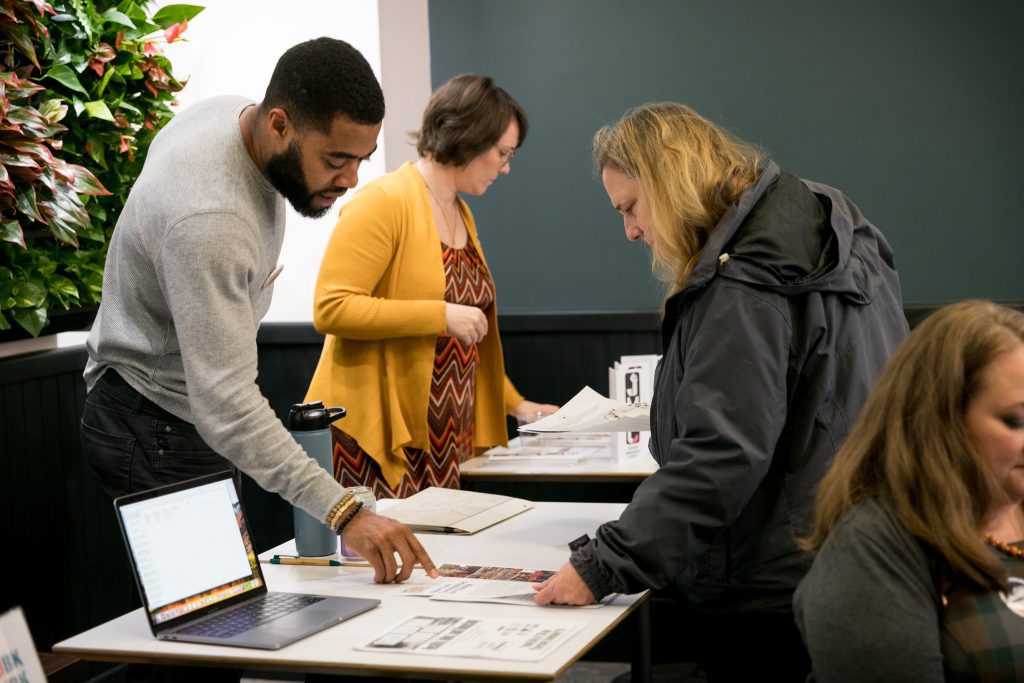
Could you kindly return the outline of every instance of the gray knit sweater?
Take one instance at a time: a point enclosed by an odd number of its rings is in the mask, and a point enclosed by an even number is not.
[[[226,95],[194,105],[173,119],[154,141],[113,233],[104,274],[102,304],[87,343],[89,359],[84,375],[89,389],[106,369],[112,367],[138,392],[169,412],[194,424],[204,441],[267,490],[277,492],[321,521],[343,494],[343,488],[299,447],[257,388],[257,328],[271,301],[272,287],[266,282],[277,264],[285,229],[284,201],[249,157],[239,129],[238,117],[251,101]],[[296,386],[296,400],[301,401],[305,386]]]

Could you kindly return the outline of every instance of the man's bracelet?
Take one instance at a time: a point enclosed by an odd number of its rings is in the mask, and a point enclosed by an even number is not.
[[[342,499],[330,510],[326,518],[326,525],[333,530],[337,530],[339,522],[344,516],[356,501],[354,495],[350,492],[346,492]]]
[[[349,510],[345,517],[342,520],[336,530],[337,533],[341,533],[345,527],[363,507],[363,502],[360,501],[355,503]]]

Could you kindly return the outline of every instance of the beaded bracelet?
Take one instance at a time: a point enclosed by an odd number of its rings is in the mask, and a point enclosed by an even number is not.
[[[345,502],[345,504],[337,508],[327,522],[327,526],[333,530],[336,530],[340,522],[357,502],[354,498]]]
[[[336,504],[332,508],[328,513],[325,522],[328,527],[333,529],[335,523],[342,513],[351,505],[354,500],[354,495],[350,492],[346,492],[342,499]]]
[[[363,507],[363,502],[359,501],[352,507],[346,516],[339,525],[336,530],[337,533],[341,533],[346,525],[348,524]]]

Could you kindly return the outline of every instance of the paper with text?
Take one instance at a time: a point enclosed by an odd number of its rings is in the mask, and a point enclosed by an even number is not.
[[[473,565],[441,564],[437,569],[440,576],[435,579],[415,577],[395,588],[394,595],[428,598],[432,600],[467,602],[482,602],[519,605],[532,605],[535,592],[533,585],[542,583],[557,573],[553,570]],[[583,607],[590,608],[602,607],[608,600]]]
[[[535,592],[529,583],[510,581],[492,581],[476,579],[461,579],[445,577],[440,577],[430,582],[404,586],[398,594],[405,596],[426,597],[435,600],[447,600],[465,602],[510,602],[514,604],[531,603]]]
[[[556,412],[532,423],[520,427],[520,431],[539,433],[552,432],[637,432],[650,431],[650,410],[648,405],[630,405],[604,397],[587,386]]]
[[[363,645],[357,645],[355,649],[378,652],[394,652],[535,662],[544,659],[571,636],[582,628],[582,623],[564,620],[524,618],[493,618],[413,615]]]

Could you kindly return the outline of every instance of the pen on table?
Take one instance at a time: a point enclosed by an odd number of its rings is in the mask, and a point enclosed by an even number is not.
[[[322,558],[309,558],[290,556],[275,555],[270,559],[270,563],[282,565],[300,565],[323,566],[342,566],[341,562],[335,560]]]

